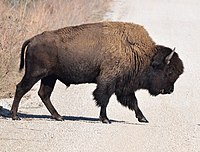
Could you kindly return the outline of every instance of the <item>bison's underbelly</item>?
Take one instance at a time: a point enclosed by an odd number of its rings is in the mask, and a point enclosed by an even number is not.
[[[96,78],[98,77],[99,73],[99,69],[96,67],[89,66],[84,66],[80,64],[79,65],[69,66],[62,66],[58,75],[58,79],[64,83],[70,85],[68,84],[73,84],[90,83],[96,83]]]
[[[76,50],[75,48],[69,48],[65,50],[59,50],[58,60],[58,65],[59,69],[57,74],[59,78],[63,83],[70,84],[90,83],[94,83],[96,82],[96,78],[99,74],[100,68],[100,63],[98,58],[96,57],[98,56],[97,53],[94,53],[93,50],[87,47],[84,49],[80,49],[80,48]]]

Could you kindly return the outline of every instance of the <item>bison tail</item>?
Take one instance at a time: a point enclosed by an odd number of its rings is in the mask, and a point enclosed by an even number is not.
[[[30,43],[30,39],[26,41],[25,41],[22,46],[21,51],[21,57],[20,66],[19,70],[21,71],[24,67],[24,54],[26,46]]]

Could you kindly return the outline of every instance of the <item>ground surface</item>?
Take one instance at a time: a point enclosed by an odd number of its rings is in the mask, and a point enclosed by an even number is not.
[[[64,115],[65,121],[61,122],[54,121],[49,118],[49,114],[37,95],[38,83],[26,96],[21,103],[19,111],[24,118],[20,121],[13,121],[7,117],[12,100],[8,99],[0,100],[0,103],[3,107],[0,111],[6,117],[0,117],[0,151],[49,151],[96,152],[100,151],[109,152],[132,152],[136,151],[143,152],[200,152],[200,93],[199,71],[200,47],[199,39],[200,31],[200,10],[200,2],[196,0],[177,0],[175,3],[170,0],[159,1],[159,0],[152,1],[138,0],[128,0],[124,1],[116,1],[113,7],[113,13],[107,16],[108,19],[133,22],[141,24],[147,29],[152,37],[158,44],[162,44],[171,47],[175,47],[180,56],[184,60],[185,71],[175,85],[175,92],[171,95],[152,97],[145,91],[138,91],[136,95],[139,101],[139,105],[144,114],[150,122],[149,124],[143,124],[138,122],[133,113],[119,104],[116,100],[115,96],[112,96],[108,108],[108,115],[112,122],[111,126],[103,124],[98,121],[99,110],[95,105],[91,92],[95,89],[95,85],[85,85],[73,86],[68,89],[58,81],[52,97],[53,103],[61,115]]]

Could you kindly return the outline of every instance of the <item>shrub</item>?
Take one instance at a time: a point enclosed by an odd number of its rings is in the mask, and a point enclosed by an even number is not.
[[[44,31],[49,30],[57,29],[62,27],[90,22],[102,21],[105,14],[109,9],[110,0],[52,0],[0,0],[0,34],[1,32],[0,39],[0,98],[5,97],[12,97],[15,90],[16,84],[21,80],[23,73],[19,73],[19,58],[21,51],[21,46],[24,41],[29,38],[35,35]]]

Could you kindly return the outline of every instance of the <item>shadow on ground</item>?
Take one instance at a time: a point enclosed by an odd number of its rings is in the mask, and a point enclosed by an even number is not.
[[[91,123],[100,123],[99,118],[84,117],[80,116],[63,116],[64,120],[69,121],[81,121]],[[47,121],[54,121],[50,115],[40,115],[30,114],[18,113],[18,116],[23,119],[47,119]],[[11,118],[10,112],[11,111],[2,107],[0,107],[0,119],[7,119]],[[143,125],[145,124],[135,123],[131,123],[124,121],[116,120],[112,120],[111,118],[111,123],[119,123],[126,124],[139,125]]]

